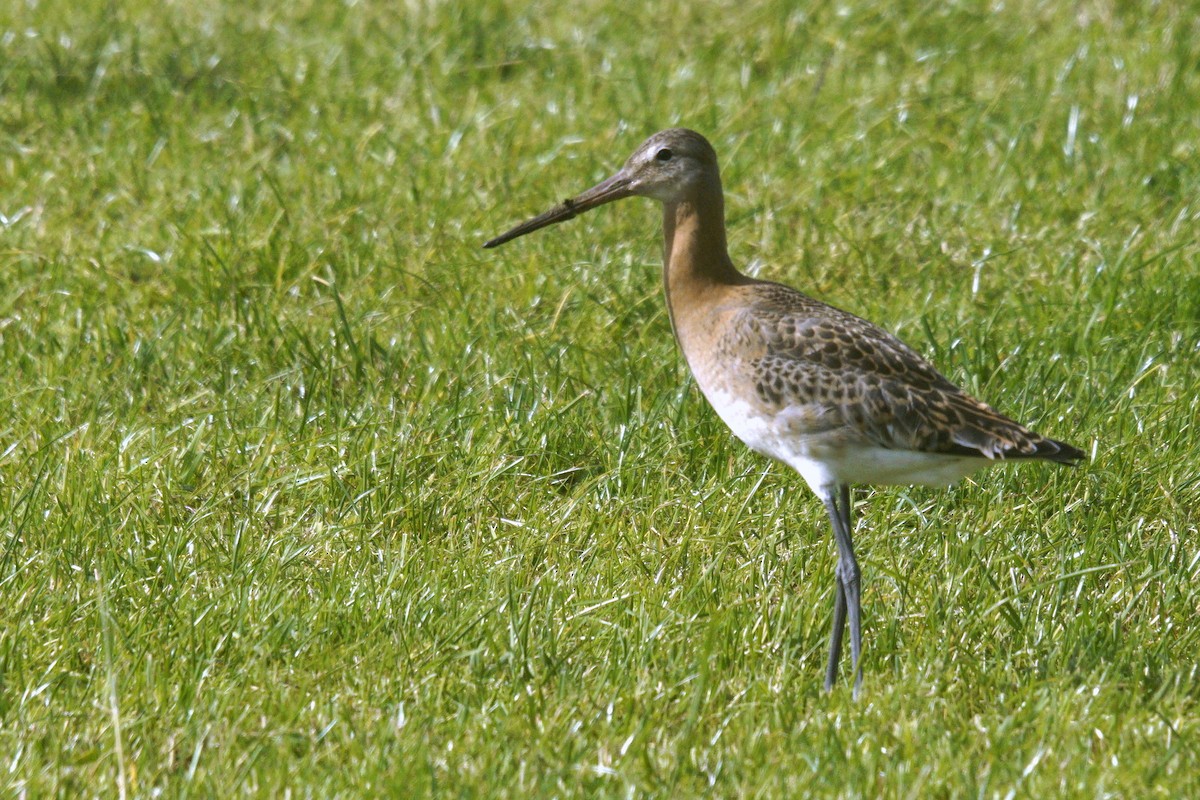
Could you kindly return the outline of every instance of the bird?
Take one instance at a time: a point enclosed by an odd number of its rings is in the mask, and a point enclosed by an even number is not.
[[[1085,453],[1072,445],[1041,436],[958,388],[914,349],[873,323],[781,284],[748,276],[736,268],[728,253],[722,186],[716,151],[704,136],[688,128],[672,128],[653,134],[637,148],[615,175],[483,244],[488,249],[618,200],[637,195],[660,201],[663,209],[663,281],[667,308],[675,338],[700,391],[737,438],[753,450],[793,468],[822,502],[830,521],[837,552],[832,620],[824,687],[830,693],[837,682],[845,628],[849,626],[854,699],[858,699],[862,684],[861,575],[852,540],[851,487],[858,485],[948,485],[983,468],[1011,461],[1043,460],[1071,466],[1085,460]]]

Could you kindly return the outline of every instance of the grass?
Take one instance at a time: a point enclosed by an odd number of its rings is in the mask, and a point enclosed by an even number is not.
[[[170,3],[40,0],[0,8],[0,685],[0,787],[10,796],[538,796],[1187,797],[1200,793],[1199,651],[1200,217],[1200,32],[1192,15],[1170,4],[924,3],[573,3]],[[611,172],[649,132],[678,123],[705,131],[722,155],[734,260],[886,325],[992,404],[1093,455],[1083,469],[1000,469],[949,490],[881,489],[858,493],[867,639],[864,700],[820,692],[835,556],[822,510],[797,477],[745,451],[706,407],[675,350],[659,290],[657,209],[633,200],[489,253],[480,242]]]

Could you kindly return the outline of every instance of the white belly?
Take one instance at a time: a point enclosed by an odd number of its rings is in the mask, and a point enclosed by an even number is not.
[[[815,409],[805,408],[787,409],[775,415],[765,415],[749,403],[722,392],[705,393],[720,417],[740,439],[755,451],[776,459],[794,468],[817,494],[824,495],[832,486],[862,484],[885,485],[948,485],[982,468],[997,463],[984,458],[934,454],[908,450],[883,448],[870,442],[850,429],[823,424]]]

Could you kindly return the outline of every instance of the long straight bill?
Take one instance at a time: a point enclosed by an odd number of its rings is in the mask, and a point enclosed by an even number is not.
[[[484,248],[493,248],[526,234],[547,226],[572,219],[579,214],[596,207],[631,195],[630,180],[622,171],[574,198],[566,200],[561,204],[542,214],[531,219],[484,243]]]

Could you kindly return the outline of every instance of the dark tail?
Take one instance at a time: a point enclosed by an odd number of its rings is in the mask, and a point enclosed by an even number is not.
[[[1037,444],[1036,451],[1020,456],[1026,458],[1037,458],[1067,465],[1073,466],[1087,459],[1086,454],[1081,450],[1067,443],[1050,439],[1043,438]]]

